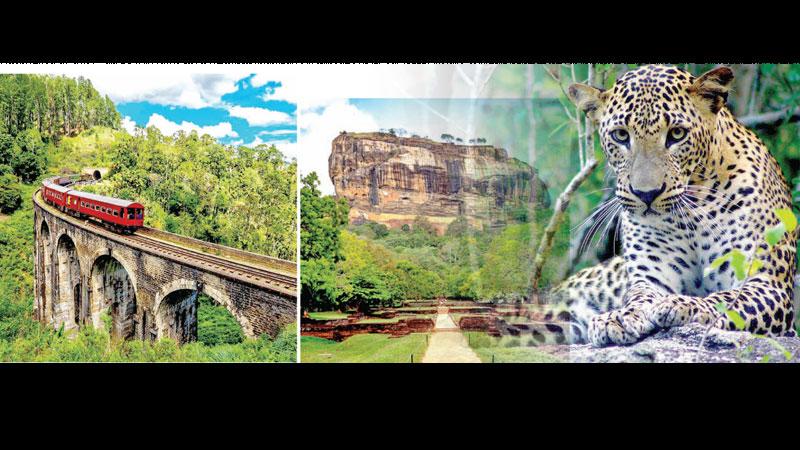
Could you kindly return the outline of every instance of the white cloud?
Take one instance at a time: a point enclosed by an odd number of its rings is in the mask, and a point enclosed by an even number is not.
[[[231,145],[240,146],[245,146],[249,148],[253,148],[262,144],[271,145],[275,145],[278,149],[284,155],[287,160],[291,160],[293,158],[297,158],[298,154],[298,143],[283,140],[275,141],[265,141],[257,136],[251,143],[244,143],[243,140],[238,140],[231,143]]]
[[[331,101],[327,106],[306,111],[298,115],[298,145],[302,155],[298,157],[300,172],[304,176],[313,171],[317,172],[320,180],[320,189],[325,194],[334,194],[334,188],[328,174],[328,157],[330,156],[332,140],[342,131],[355,132],[375,131],[379,129],[377,121],[370,114],[359,109],[345,100]]]
[[[172,135],[179,131],[190,132],[194,130],[200,135],[207,134],[215,138],[232,137],[234,138],[239,136],[237,132],[233,130],[232,125],[228,122],[222,122],[215,125],[205,126],[200,126],[191,122],[183,121],[179,124],[173,122],[161,115],[154,113],[150,117],[146,126],[148,127],[153,126],[157,128],[165,135]]]
[[[267,130],[261,131],[256,135],[263,136],[279,136],[284,135],[295,134],[297,130],[287,129],[281,129],[277,130]]]
[[[134,135],[137,126],[135,122],[128,116],[125,116],[122,120],[121,125],[129,134]]]
[[[90,79],[99,92],[106,94],[116,103],[133,102],[149,102],[154,104],[180,106],[191,108],[199,108],[220,105],[222,95],[236,91],[236,81],[248,75],[242,71],[230,71],[226,73],[211,73],[195,72],[191,66],[180,66],[172,65],[150,66],[131,65],[122,67],[92,66],[67,66],[54,73],[65,73],[72,76],[82,75]]]
[[[232,117],[242,118],[246,120],[250,126],[265,126],[279,124],[289,124],[293,123],[293,118],[289,115],[283,112],[270,110],[270,109],[254,107],[230,106],[227,110]]]
[[[281,141],[277,141],[273,142],[268,143],[276,146],[286,158],[287,160],[291,160],[293,158],[298,158],[298,154],[299,148],[297,142]]]

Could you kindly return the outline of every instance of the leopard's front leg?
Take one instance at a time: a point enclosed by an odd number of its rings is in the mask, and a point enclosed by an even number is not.
[[[717,292],[704,297],[682,296],[672,296],[648,309],[648,318],[659,327],[671,327],[693,323],[713,324],[714,327],[727,330],[738,330],[736,323],[726,315],[716,309],[716,304],[723,303],[726,309],[737,312],[744,320],[744,329],[752,333],[779,336],[791,331],[793,326],[794,314],[791,296],[791,287],[781,286],[778,280],[777,287],[765,279],[756,278],[747,282],[740,288]]]
[[[626,294],[625,306],[619,309],[594,316],[589,323],[588,332],[589,342],[595,346],[603,346],[611,344],[624,345],[635,343],[652,333],[656,329],[656,325],[650,318],[649,310],[662,301],[667,297],[662,293],[644,284],[639,284],[631,287]]]

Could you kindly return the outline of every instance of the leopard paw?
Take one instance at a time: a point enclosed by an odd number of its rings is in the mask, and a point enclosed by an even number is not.
[[[589,342],[594,346],[599,347],[612,344],[621,345],[625,345],[635,343],[650,333],[654,328],[653,324],[648,320],[642,312],[635,309],[624,309],[597,315],[591,319],[588,329]]]
[[[719,321],[719,317],[711,311],[699,304],[696,300],[691,298],[674,297],[665,299],[651,306],[648,310],[648,318],[659,327],[666,328],[689,324],[689,323],[714,324]]]

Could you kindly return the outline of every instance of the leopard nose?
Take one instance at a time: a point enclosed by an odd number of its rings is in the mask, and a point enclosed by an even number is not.
[[[640,191],[635,189],[631,185],[631,192],[635,195],[640,199],[649,207],[656,198],[665,191],[666,187],[666,183],[663,183],[660,189],[656,189],[647,191]]]

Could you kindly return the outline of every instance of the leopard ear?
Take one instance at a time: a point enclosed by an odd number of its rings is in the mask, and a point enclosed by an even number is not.
[[[605,98],[604,91],[585,84],[576,83],[569,86],[567,93],[570,100],[592,120],[596,123],[599,121],[602,110],[605,104]]]
[[[732,70],[727,67],[719,67],[708,72],[696,79],[694,83],[687,89],[691,95],[695,104],[714,115],[718,113],[725,104],[734,78]]]

